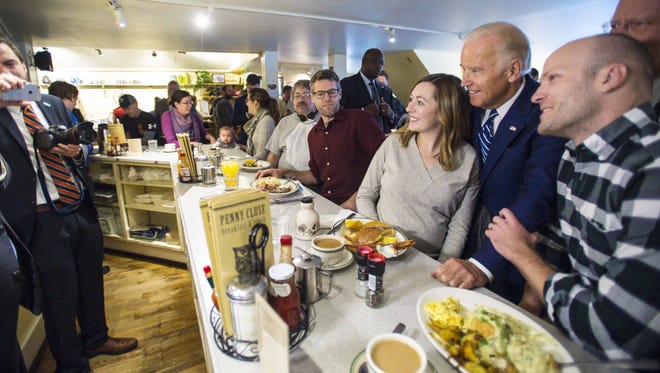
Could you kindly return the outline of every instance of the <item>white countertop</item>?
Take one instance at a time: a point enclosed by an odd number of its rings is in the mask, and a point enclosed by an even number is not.
[[[333,285],[329,298],[324,298],[312,305],[312,317],[309,334],[296,350],[290,353],[291,372],[348,372],[356,355],[364,349],[370,339],[380,334],[389,333],[400,321],[407,325],[404,334],[418,341],[427,353],[429,360],[440,372],[453,370],[423,335],[417,320],[416,306],[419,296],[431,288],[445,286],[429,276],[439,263],[414,249],[409,249],[403,256],[387,262],[384,276],[385,304],[383,308],[373,309],[366,306],[365,301],[354,293],[356,270],[355,264],[333,275]],[[193,285],[198,301],[201,335],[204,341],[207,368],[209,372],[259,372],[259,364],[255,362],[243,362],[224,355],[215,344],[209,316],[212,308],[211,289],[206,280],[202,268],[211,264],[198,203],[201,196],[225,191],[222,182],[219,177],[217,186],[204,186],[200,184],[177,184],[178,203],[186,238]],[[541,324],[564,345],[575,359],[588,360],[594,359],[564,336],[553,326],[535,318]],[[334,214],[340,210],[338,206],[315,194],[315,208],[321,215]],[[293,233],[295,213],[300,209],[298,201],[286,204],[289,208],[289,231]],[[248,186],[255,173],[240,172],[239,181],[241,186]],[[294,246],[308,247],[309,242],[294,240]],[[501,300],[488,290],[482,288],[475,290]],[[295,249],[293,256],[300,255]]]

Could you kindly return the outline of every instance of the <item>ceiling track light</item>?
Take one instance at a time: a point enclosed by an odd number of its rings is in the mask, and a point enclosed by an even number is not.
[[[157,57],[157,52],[154,50],[151,55],[153,56],[151,57]]]
[[[115,15],[116,21],[116,25],[121,28],[124,28],[127,24],[126,20],[123,14],[122,7],[118,4],[117,0],[108,0],[108,5],[111,9]]]
[[[396,41],[396,32],[394,28],[392,27],[384,27],[384,30],[389,32],[389,42],[391,43],[395,43]]]
[[[93,50],[96,51],[97,55],[99,56],[103,56],[103,53],[101,49],[97,48]]]

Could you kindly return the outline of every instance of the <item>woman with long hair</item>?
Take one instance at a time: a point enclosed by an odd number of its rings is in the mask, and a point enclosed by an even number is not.
[[[248,108],[248,113],[253,117],[242,127],[248,136],[247,143],[247,153],[251,155],[254,159],[265,160],[269,152],[265,147],[272,134],[279,119],[279,107],[276,99],[272,98],[265,89],[259,88],[253,88],[248,95],[246,103]]]
[[[169,110],[163,113],[161,119],[161,127],[167,143],[175,143],[178,149],[180,146],[175,135],[181,133],[189,133],[191,144],[199,144],[203,142],[214,144],[216,140],[212,135],[207,132],[198,113],[192,109],[194,104],[193,98],[188,91],[177,90],[172,93]]]
[[[465,141],[469,130],[469,100],[457,77],[445,74],[433,74],[420,79],[412,90],[407,108],[409,119],[405,126],[388,137],[373,158],[368,170],[358,191],[357,200],[358,213],[369,218],[381,220],[398,227],[411,239],[416,240],[415,248],[440,261],[460,256],[468,233],[479,185],[478,163],[475,150]]]

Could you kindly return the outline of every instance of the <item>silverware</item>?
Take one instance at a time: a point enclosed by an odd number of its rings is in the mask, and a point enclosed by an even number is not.
[[[334,223],[330,230],[326,233],[330,235],[336,233],[341,227],[344,224],[345,220],[349,219],[357,215],[356,214],[355,212],[354,212],[350,214],[345,218]]]
[[[398,323],[393,330],[392,333],[400,334],[401,333],[405,330],[406,326],[406,325],[402,323]],[[365,362],[361,364],[358,370],[358,373],[368,373],[368,369],[366,361]]]
[[[558,363],[560,369],[577,366],[607,367],[611,367],[627,369],[636,369],[652,371],[656,371],[660,370],[660,360],[648,359],[638,359],[636,360],[615,360],[605,361],[607,360],[597,361],[569,362],[565,363]]]

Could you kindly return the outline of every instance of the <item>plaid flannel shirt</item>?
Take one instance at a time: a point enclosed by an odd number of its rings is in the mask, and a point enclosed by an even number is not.
[[[611,359],[622,359],[660,356],[660,236],[660,128],[650,105],[646,104],[630,110],[577,146],[572,142],[567,143],[560,165],[558,176],[558,207],[561,231],[573,269],[568,273],[556,272],[545,281],[544,291],[548,313],[555,323],[575,341],[594,354]]]

